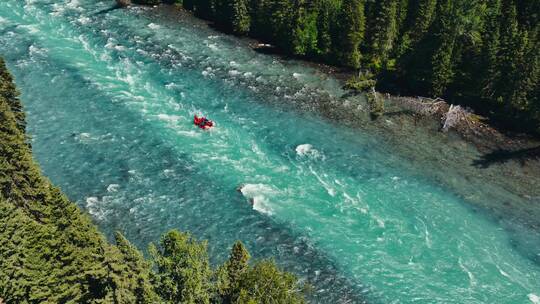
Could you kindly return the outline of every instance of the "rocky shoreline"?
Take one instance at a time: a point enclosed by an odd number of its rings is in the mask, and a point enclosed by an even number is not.
[[[443,100],[418,97],[406,97],[375,93],[384,103],[384,113],[374,121],[370,116],[369,105],[365,93],[353,94],[342,89],[341,96],[327,96],[323,94],[317,99],[296,100],[292,103],[282,99],[283,106],[297,109],[300,113],[305,111],[314,112],[331,121],[335,121],[364,133],[367,132],[388,144],[398,155],[419,168],[429,168],[429,178],[434,182],[453,191],[458,196],[470,203],[472,207],[487,210],[495,220],[511,220],[540,230],[540,147],[540,141],[525,134],[507,134],[486,123],[484,119],[462,108],[450,105]],[[260,53],[268,53],[283,63],[298,63],[314,70],[320,79],[336,79],[343,85],[352,74],[341,69],[322,64],[288,57],[267,50],[272,47],[250,38],[242,37],[235,39],[240,45],[251,48]],[[172,21],[189,18],[189,22],[198,27],[211,26],[209,22],[196,18],[181,8],[162,5],[151,9],[152,13]],[[486,183],[506,192],[503,198],[482,188]],[[448,178],[447,171],[460,175],[460,179]],[[450,112],[452,118],[450,123],[446,122]],[[411,173],[415,174],[413,167]]]

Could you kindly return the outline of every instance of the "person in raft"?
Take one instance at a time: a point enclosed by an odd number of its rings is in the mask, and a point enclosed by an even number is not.
[[[214,125],[214,123],[210,120],[209,120],[205,117],[198,117],[196,114],[194,117],[194,124],[200,128],[203,129],[208,129],[213,127]]]

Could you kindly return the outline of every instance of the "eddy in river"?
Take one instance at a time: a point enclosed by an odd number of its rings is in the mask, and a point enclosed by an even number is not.
[[[205,117],[200,117],[196,115],[194,117],[194,124],[200,128],[205,130],[208,129],[212,128],[214,125],[214,123],[210,120],[209,120]]]

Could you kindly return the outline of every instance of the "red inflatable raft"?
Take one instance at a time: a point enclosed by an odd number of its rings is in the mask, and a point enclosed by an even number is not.
[[[205,117],[198,117],[196,114],[194,117],[194,125],[195,125],[202,129],[209,129],[213,127],[214,125],[214,123],[210,120],[209,120]]]

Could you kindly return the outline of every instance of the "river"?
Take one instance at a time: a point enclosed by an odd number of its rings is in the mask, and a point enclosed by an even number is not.
[[[310,301],[319,303],[540,303],[540,249],[537,224],[526,216],[538,214],[537,180],[526,178],[526,170],[516,164],[482,170],[461,159],[475,159],[480,153],[454,135],[433,135],[418,129],[398,136],[401,127],[391,128],[402,121],[391,116],[376,124],[363,123],[358,126],[329,119],[319,112],[320,103],[355,103],[343,100],[339,81],[306,64],[257,53],[244,42],[214,31],[201,22],[169,8],[146,8],[112,9],[113,1],[79,0],[4,0],[0,2],[0,52],[15,75],[28,116],[28,128],[34,153],[45,174],[90,215],[108,236],[118,229],[142,249],[170,228],[189,230],[200,239],[208,239],[212,262],[222,262],[234,240],[241,239],[256,258],[274,257],[277,263],[315,286]],[[192,125],[193,114],[207,114],[218,126],[205,133]],[[521,184],[525,195],[514,193]],[[522,179],[504,177],[506,171]]]

